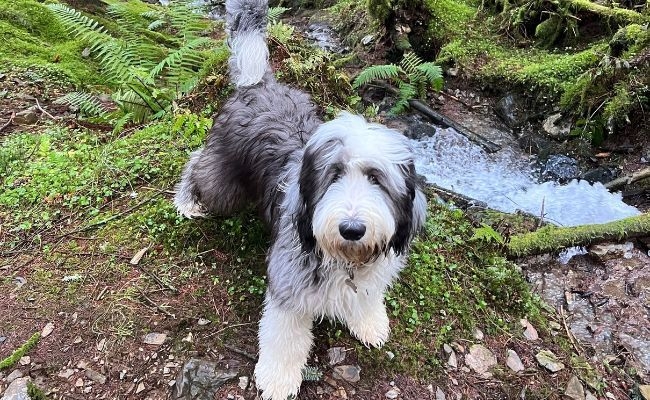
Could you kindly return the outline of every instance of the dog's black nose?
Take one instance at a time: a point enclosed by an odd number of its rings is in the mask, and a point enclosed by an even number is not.
[[[364,235],[366,231],[366,226],[360,222],[356,221],[346,221],[339,224],[339,231],[342,237],[347,240],[355,241],[361,239]]]

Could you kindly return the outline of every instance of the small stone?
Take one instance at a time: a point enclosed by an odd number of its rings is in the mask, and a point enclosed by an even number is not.
[[[85,47],[82,52],[81,54],[82,58],[87,58],[91,55],[90,54],[91,51],[89,47]]]
[[[249,377],[245,376],[241,376],[240,378],[239,376],[239,381],[238,385],[240,389],[244,390],[248,387],[249,381]]]
[[[585,400],[585,394],[584,389],[579,379],[574,375],[572,375],[567,384],[566,390],[565,391],[565,395],[570,398],[576,400]]]
[[[446,399],[446,395],[445,394],[440,388],[441,387],[437,387],[436,389],[435,396],[435,400],[444,400]]]
[[[60,372],[59,373],[57,376],[63,378],[67,380],[68,379],[73,375],[74,375],[75,371],[72,369],[68,368]]]
[[[84,386],[84,382],[82,378],[78,378],[75,382],[75,387],[82,387]]]
[[[98,343],[96,347],[97,351],[101,351],[100,352],[104,350],[106,346],[106,339],[104,338],[102,338],[99,343]]]
[[[484,345],[475,344],[470,347],[469,353],[465,357],[465,363],[473,370],[479,374],[486,375],[489,369],[497,364],[497,360],[495,355],[488,349]]]
[[[186,337],[185,336],[182,340],[182,342],[193,343],[193,336],[192,332],[189,332]]]
[[[445,352],[445,353],[449,354],[453,352],[453,349],[447,344],[443,344],[443,349]]]
[[[21,365],[25,366],[30,364],[31,363],[31,359],[30,356],[24,356],[20,358],[19,363]]]
[[[239,363],[235,360],[223,360],[218,362],[192,358],[186,362],[178,373],[176,382],[174,386],[172,399],[201,398],[212,399],[221,386],[232,379],[236,378],[239,374],[238,367]]]
[[[449,366],[452,368],[456,369],[458,365],[457,360],[457,358],[455,352],[452,351],[449,356],[449,358],[447,362],[448,366]]]
[[[197,324],[200,326],[204,326],[211,323],[212,322],[208,319],[204,318],[199,318],[199,321],[198,319]]]
[[[554,321],[550,321],[552,322],[549,322],[549,327],[553,330],[561,330],[562,326],[558,323]]]
[[[455,67],[451,68],[450,67],[447,71],[447,74],[452,77],[456,77],[458,75],[459,71],[459,69]]]
[[[644,400],[650,400],[650,385],[639,385],[639,391]]]
[[[335,365],[345,360],[346,355],[346,351],[344,347],[333,347],[329,349],[328,348],[327,353],[330,366],[331,365]]]
[[[6,382],[9,383],[13,382],[15,380],[23,377],[24,376],[22,372],[20,370],[16,369],[17,370],[12,371],[5,379]]]
[[[154,345],[159,345],[163,344],[167,337],[167,335],[163,333],[149,333],[143,337],[143,341],[145,344]]]
[[[520,358],[516,352],[514,350],[508,349],[507,352],[508,356],[507,357],[506,364],[512,371],[516,373],[524,370],[525,368]]]
[[[91,392],[92,390],[92,386],[88,386],[83,389],[83,393],[87,394]]]
[[[457,379],[456,379],[452,377],[450,379],[453,385],[458,386],[459,383],[458,383]]]
[[[83,338],[82,340],[81,336],[77,336],[73,341],[74,344],[78,344],[83,342]]]
[[[476,328],[475,327],[474,334],[474,338],[477,340],[482,341],[484,338],[484,334],[480,329]]]
[[[385,393],[385,397],[388,399],[394,399],[398,398],[400,394],[400,390],[398,388],[394,388]]]
[[[105,384],[107,379],[106,376],[98,372],[91,369],[86,369],[85,372],[85,376],[95,382],[101,384]]]
[[[30,125],[35,124],[38,120],[38,115],[35,110],[31,109],[27,109],[19,112],[15,114],[13,121],[15,124],[22,125]]]
[[[361,39],[361,43],[365,46],[368,45],[373,41],[374,37],[372,34],[369,34],[365,36]]]
[[[521,323],[522,327],[525,328],[523,335],[527,340],[532,341],[539,339],[539,336],[537,331],[536,330],[530,323],[527,319],[521,319],[520,323]]]
[[[41,338],[45,338],[51,334],[53,332],[54,328],[55,327],[53,323],[50,322],[46,324],[41,333]]]
[[[77,368],[82,369],[86,369],[88,367],[88,363],[86,361],[82,360],[77,363]]]
[[[347,393],[345,389],[343,387],[339,387],[333,394],[336,398],[337,397],[344,399],[348,399]]]
[[[565,368],[564,364],[560,362],[555,354],[548,350],[543,350],[538,352],[535,357],[539,364],[547,369],[552,372],[557,372]]]
[[[3,395],[2,400],[29,400],[27,384],[32,380],[28,377],[22,377],[14,380],[10,384],[5,391]]]
[[[145,386],[143,382],[140,382],[137,386],[135,393],[138,394],[145,390]]]
[[[354,383],[360,381],[360,374],[361,368],[356,365],[344,365],[340,366],[335,366],[333,373],[333,377],[336,379],[342,379],[348,382]]]
[[[598,400],[596,396],[595,396],[588,390],[586,390],[585,396],[585,400]]]
[[[554,137],[563,137],[567,136],[570,132],[571,126],[569,123],[563,123],[560,121],[562,118],[562,113],[557,113],[549,116],[543,121],[543,128],[545,132]],[[557,123],[560,122],[560,124]]]
[[[386,351],[386,354],[389,360],[392,360],[395,356],[395,354],[394,353],[390,351]]]

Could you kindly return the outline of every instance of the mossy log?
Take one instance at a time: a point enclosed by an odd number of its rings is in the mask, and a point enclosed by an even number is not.
[[[511,236],[507,248],[509,255],[517,257],[555,252],[569,247],[580,246],[586,246],[606,241],[627,239],[635,237],[650,236],[650,213],[645,213],[641,215],[603,224],[585,225],[574,227],[558,227],[549,225],[530,233]]]
[[[648,21],[648,17],[636,11],[624,8],[612,7],[604,6],[588,0],[568,0],[568,3],[576,9],[587,11],[599,15],[614,19],[617,22],[622,25],[630,23],[643,23]]]

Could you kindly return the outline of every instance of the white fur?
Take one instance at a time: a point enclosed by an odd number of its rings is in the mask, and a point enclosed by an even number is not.
[[[231,66],[231,72],[234,76],[232,78],[238,87],[255,85],[261,81],[268,68],[268,63],[269,54],[265,36],[262,32],[253,31],[242,33],[231,39],[232,54],[229,61]]]

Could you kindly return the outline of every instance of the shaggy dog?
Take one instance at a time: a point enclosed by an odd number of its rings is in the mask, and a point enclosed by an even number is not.
[[[253,375],[264,399],[281,400],[298,393],[302,379],[301,370],[305,365],[313,342],[312,325],[314,320],[326,317],[341,320],[361,342],[369,346],[380,347],[389,336],[389,322],[384,303],[384,292],[404,266],[409,243],[425,222],[426,202],[417,182],[411,147],[404,135],[380,125],[367,123],[362,117],[345,113],[323,124],[306,94],[276,82],[270,70],[266,40],[267,0],[228,0],[226,4],[229,41],[232,52],[229,62],[231,79],[238,88],[216,118],[205,147],[193,153],[184,170],[174,201],[179,212],[190,218],[212,213],[227,216],[251,203],[257,204],[264,219],[271,227],[272,243],[268,256],[268,284],[259,331],[259,358]]]

